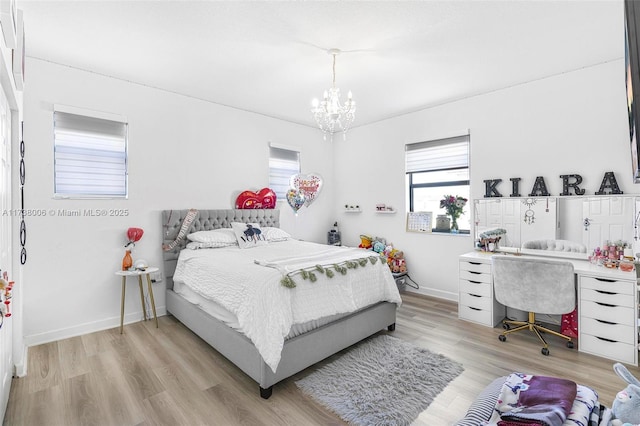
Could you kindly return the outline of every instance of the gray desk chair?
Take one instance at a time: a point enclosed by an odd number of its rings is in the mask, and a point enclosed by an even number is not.
[[[506,335],[512,333],[527,329],[535,333],[544,345],[541,351],[543,355],[549,355],[548,344],[542,336],[541,332],[552,334],[566,339],[568,348],[574,347],[571,337],[563,335],[538,324],[535,320],[535,313],[546,314],[563,314],[571,312],[575,309],[576,300],[575,291],[575,281],[573,264],[567,261],[559,261],[544,259],[504,255],[493,255],[492,259],[494,292],[496,300],[506,306],[529,312],[527,321],[515,321],[506,319],[502,322],[505,330],[499,337],[499,341],[506,341]]]

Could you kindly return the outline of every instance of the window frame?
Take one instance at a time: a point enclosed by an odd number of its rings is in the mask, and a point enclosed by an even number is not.
[[[284,169],[285,173],[290,170],[291,176],[301,173],[301,152],[299,148],[270,143],[269,144],[269,165],[268,167],[269,171],[268,182],[269,188],[273,190],[276,195],[276,201],[285,200],[286,198],[286,190],[285,188],[284,193],[279,193],[279,190],[285,183],[274,183],[273,178],[277,179],[272,172],[274,169],[272,166],[272,160],[277,160],[294,163],[289,157],[297,157],[295,161],[297,165],[297,171],[292,168],[288,169]],[[290,176],[286,182],[286,186],[287,189],[289,187]],[[278,152],[280,151],[281,156],[274,156],[273,154]],[[280,179],[284,181],[282,177]]]
[[[405,146],[405,163],[406,185],[408,192],[408,212],[414,212],[415,190],[422,188],[452,187],[455,186],[468,186],[470,196],[470,136],[468,133],[457,136],[407,144]],[[425,169],[409,171],[408,158],[409,151],[424,151],[460,142],[464,142],[466,146],[466,165],[455,165],[440,167],[428,167]],[[458,180],[444,180],[422,183],[414,183],[414,174],[449,171],[454,171],[456,170],[467,170],[468,179]],[[468,235],[471,233],[471,229],[460,229],[459,234]],[[433,227],[432,232],[438,232]],[[417,146],[422,144],[422,148]],[[467,206],[470,206],[469,201]]]
[[[126,117],[119,115],[64,105],[54,105],[53,112],[53,193],[54,199],[128,199],[129,192],[128,171],[129,166],[128,149],[129,138],[128,136],[129,124]],[[121,184],[123,191],[107,193],[86,191],[80,192],[62,190],[57,173],[64,172],[62,164],[64,155],[64,148],[65,144],[57,134],[57,120],[69,123],[76,119],[79,125],[75,127],[69,126],[71,132],[76,131],[80,132],[91,126],[91,122],[105,124],[106,128],[117,129],[118,135],[105,131],[96,131],[96,134],[105,139],[109,138],[119,141],[112,146],[122,143],[123,148],[114,150],[115,156],[111,155],[97,156],[98,158],[121,157],[123,162],[117,161],[123,168],[117,179]],[[62,114],[57,118],[55,117],[58,113]],[[95,137],[94,142],[100,139]],[[78,148],[80,152],[84,148]],[[62,131],[68,129],[63,127]],[[89,164],[90,160],[84,163]],[[83,125],[87,127],[81,129]],[[93,140],[89,136],[88,140]]]

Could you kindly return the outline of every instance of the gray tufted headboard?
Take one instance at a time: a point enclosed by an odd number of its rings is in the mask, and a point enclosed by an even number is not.
[[[262,226],[279,227],[279,209],[221,209],[219,210],[199,210],[197,216],[193,222],[187,234],[198,231],[225,228],[231,228],[231,222],[256,223]],[[169,244],[175,241],[184,220],[189,210],[162,210],[162,226],[163,244]],[[171,250],[163,252],[164,273],[167,288],[173,288],[173,276],[180,251],[185,248],[188,241],[186,237]]]

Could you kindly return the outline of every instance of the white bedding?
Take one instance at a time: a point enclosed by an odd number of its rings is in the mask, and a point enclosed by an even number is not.
[[[255,264],[256,260],[267,263],[289,257],[308,256],[312,257],[329,249],[334,250],[342,257],[368,257],[376,254],[369,251],[324,245],[294,240],[290,240],[247,249],[235,247],[181,251],[173,279],[175,283],[183,284],[202,297],[216,302],[236,316],[240,330],[252,341],[269,367],[275,372],[279,362],[285,337],[289,334],[292,325],[304,323],[332,315],[353,312],[383,300],[401,305],[401,299],[394,280],[385,262],[369,263],[365,266],[349,270],[345,276],[338,273],[332,278],[327,278],[325,274],[316,273],[317,281],[313,283],[297,275],[293,276],[297,287],[288,289],[280,284],[283,274],[279,269]]]

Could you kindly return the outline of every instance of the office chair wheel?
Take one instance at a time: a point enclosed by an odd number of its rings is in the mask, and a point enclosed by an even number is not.
[[[542,347],[541,353],[546,356],[550,355],[549,354],[549,352],[548,348],[544,347],[543,349]]]
[[[506,336],[504,335],[499,335],[498,337],[501,342],[505,342],[506,340]]]
[[[502,327],[504,328],[502,329],[509,330],[511,328],[509,324],[505,323],[503,323]]]
[[[567,347],[571,349],[572,349],[576,346],[574,346],[574,342],[572,341],[568,341],[566,344]]]

